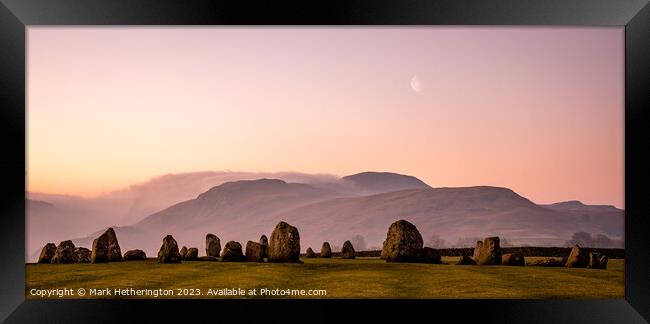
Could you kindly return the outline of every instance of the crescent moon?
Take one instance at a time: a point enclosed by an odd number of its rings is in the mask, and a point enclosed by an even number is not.
[[[422,86],[420,80],[417,76],[413,76],[410,83],[411,87],[415,92],[419,92],[422,90]]]

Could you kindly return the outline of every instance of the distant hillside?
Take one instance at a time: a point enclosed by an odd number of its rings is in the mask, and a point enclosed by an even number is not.
[[[212,188],[194,199],[179,203],[153,214],[134,225],[115,229],[123,249],[143,248],[149,255],[155,255],[164,236],[172,233],[181,246],[196,247],[203,253],[205,233],[213,233],[220,237],[223,245],[226,241],[236,240],[243,244],[249,240],[257,241],[262,234],[269,236],[277,221],[284,220],[300,229],[302,251],[309,247],[319,250],[323,241],[328,241],[335,247],[356,235],[362,235],[369,246],[380,246],[385,237],[388,226],[397,219],[407,219],[416,225],[425,239],[435,234],[451,243],[460,237],[480,237],[498,235],[515,245],[557,246],[563,244],[576,231],[607,234],[617,238],[623,236],[623,210],[606,215],[585,210],[578,213],[555,207],[540,206],[506,188],[480,186],[476,187],[410,189],[364,196],[356,195],[341,197],[339,192],[326,190],[317,186],[287,182],[275,179],[231,182]],[[90,236],[75,242],[88,245],[94,237]]]
[[[367,195],[390,192],[411,189],[425,189],[430,188],[427,184],[415,177],[393,173],[385,172],[363,172],[341,178],[341,182],[345,184],[349,184],[358,194]]]
[[[26,199],[26,257],[32,258],[35,251],[39,251],[45,243],[50,242],[58,243],[62,240],[80,236],[80,234],[86,235],[100,228],[107,226],[112,225],[107,219],[100,217],[95,218],[95,216],[102,215],[102,213],[87,206],[79,205],[71,206],[67,204],[51,203],[53,202],[30,199]]]

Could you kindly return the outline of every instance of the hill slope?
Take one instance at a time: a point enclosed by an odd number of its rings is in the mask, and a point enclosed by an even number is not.
[[[477,187],[410,189],[365,196],[344,196],[310,185],[286,182],[279,180],[262,179],[253,181],[237,181],[215,187],[193,199],[177,204],[150,216],[135,225],[116,229],[123,250],[135,248],[143,249],[150,255],[155,255],[164,236],[172,233],[181,246],[196,247],[203,253],[205,234],[209,232],[218,235],[224,243],[233,239],[245,245],[248,240],[257,241],[262,234],[269,236],[277,221],[284,220],[299,228],[303,252],[308,246],[318,250],[323,241],[328,241],[335,247],[356,235],[363,235],[369,246],[380,246],[385,237],[388,226],[397,219],[407,219],[417,226],[425,240],[435,234],[451,243],[462,237],[471,240],[496,234],[516,245],[527,244],[542,246],[562,245],[575,232],[608,233],[614,237],[623,235],[623,211],[616,209],[616,213],[591,216],[589,211],[576,212],[537,205],[509,189],[483,186]],[[95,236],[75,241],[87,246]]]

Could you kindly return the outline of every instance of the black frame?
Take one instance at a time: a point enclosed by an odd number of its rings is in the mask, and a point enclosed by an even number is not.
[[[182,314],[186,320],[199,316],[220,319],[229,315],[241,320],[251,315],[278,321],[291,318],[295,310],[308,311],[312,321],[343,317],[341,312],[357,312],[365,318],[419,314],[431,319],[456,318],[462,321],[470,320],[510,322],[644,322],[650,320],[650,254],[646,249],[650,242],[650,206],[643,189],[648,183],[648,145],[644,145],[644,139],[649,138],[647,105],[650,94],[650,7],[647,0],[390,0],[305,1],[297,3],[197,0],[193,1],[153,0],[0,0],[0,136],[3,152],[0,164],[3,175],[0,187],[1,207],[0,246],[4,248],[0,256],[0,319],[12,322],[123,322],[140,317],[149,321],[166,320],[174,313]],[[27,26],[38,25],[220,25],[224,24],[249,25],[500,25],[625,26],[625,224],[626,246],[625,299],[613,300],[308,300],[293,301],[223,300],[108,301],[104,300],[25,301],[24,237],[25,233],[25,33]]]

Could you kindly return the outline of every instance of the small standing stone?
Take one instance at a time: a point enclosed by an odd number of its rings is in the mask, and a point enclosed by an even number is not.
[[[476,263],[473,258],[472,258],[468,256],[464,255],[460,257],[456,264],[457,265],[476,265]]]
[[[350,241],[349,240],[344,242],[341,252],[341,258],[344,259],[355,259],[355,251]]]
[[[210,233],[206,235],[206,255],[209,256],[215,257],[219,257],[221,250],[220,239],[215,235]]]
[[[608,261],[608,257],[605,255],[604,255],[600,257],[599,262],[599,268],[597,269],[606,269],[607,267]]]
[[[479,257],[477,261],[477,265],[502,265],[502,253],[500,247],[500,241],[499,237],[487,237],[483,242],[481,246]]]
[[[135,261],[146,260],[146,254],[144,251],[137,249],[133,250],[130,250],[125,253],[123,257],[125,261]]]
[[[329,242],[324,242],[322,246],[321,251],[319,257],[322,258],[330,258],[332,257],[332,253],[331,248]]]
[[[260,238],[259,242],[263,247],[263,258],[268,258],[268,248],[269,244],[268,239],[265,235],[262,235]]]
[[[198,248],[189,248],[183,258],[183,260],[188,261],[194,261],[198,260]]]
[[[70,239],[59,243],[57,247],[54,255],[51,260],[52,263],[74,263],[76,255],[75,254],[75,246]]]
[[[75,263],[90,263],[91,261],[91,252],[89,249],[82,247],[79,247],[75,248]]]
[[[502,263],[503,265],[516,266],[525,266],[525,259],[523,255],[519,253],[511,253],[507,254],[503,254],[502,257]]]
[[[589,268],[598,269],[599,269],[600,265],[600,254],[595,252],[591,252],[590,254],[589,252]]]
[[[246,251],[245,255],[247,263],[248,262],[264,262],[264,252],[265,246],[259,243],[251,241],[248,241],[246,247]]]
[[[222,262],[242,262],[246,260],[242,252],[242,248],[241,244],[235,241],[229,241],[225,246],[222,252]]]
[[[561,260],[553,258],[548,258],[546,259],[542,259],[530,262],[526,265],[531,266],[552,267],[563,267],[566,263]]]
[[[167,235],[163,240],[163,243],[158,253],[158,263],[177,263],[181,262],[182,258],[179,252],[178,246],[176,240],[171,235]]]

